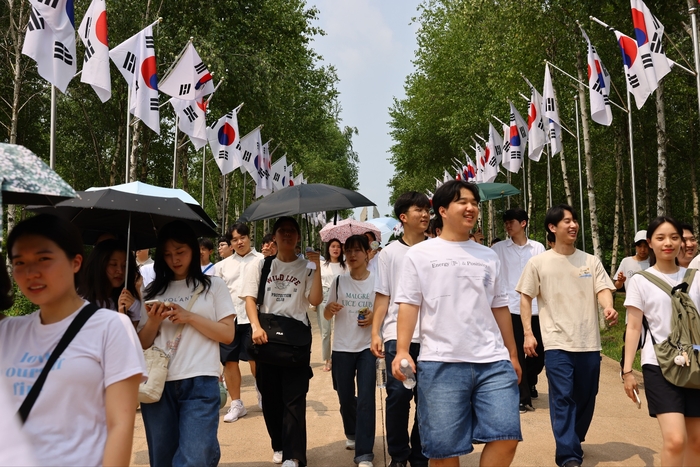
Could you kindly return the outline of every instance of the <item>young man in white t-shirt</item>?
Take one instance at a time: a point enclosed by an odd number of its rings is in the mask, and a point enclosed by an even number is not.
[[[399,196],[394,205],[395,214],[402,224],[404,233],[402,238],[389,244],[377,257],[377,276],[375,280],[375,290],[376,294],[373,311],[372,338],[371,349],[376,358],[386,358],[387,377],[386,386],[386,433],[387,449],[391,459],[390,467],[405,467],[410,460],[412,467],[427,466],[428,460],[421,452],[421,441],[418,423],[415,417],[409,437],[409,419],[411,399],[415,399],[415,391],[406,388],[391,374],[390,369],[396,354],[396,323],[398,306],[393,299],[398,287],[404,256],[411,247],[425,240],[424,233],[429,223],[430,202],[425,194],[412,191]],[[418,334],[418,326],[415,326],[412,342],[409,347],[409,351],[413,358],[417,360],[420,349]]]
[[[625,257],[621,262],[614,276],[614,284],[618,291],[624,286],[627,290],[628,279],[634,274],[640,271],[646,270],[650,266],[649,261],[649,246],[646,237],[646,230],[641,230],[636,233],[634,238],[635,246],[635,255],[630,257]]]
[[[241,399],[241,374],[239,364],[240,359],[249,362],[252,375],[255,376],[255,362],[249,358],[246,348],[246,343],[250,340],[251,332],[251,326],[245,308],[245,301],[239,298],[243,283],[245,267],[250,263],[260,259],[263,255],[251,247],[250,232],[249,227],[245,224],[240,223],[232,226],[227,235],[228,240],[234,251],[232,255],[217,264],[216,275],[224,280],[228,288],[236,310],[236,330],[233,342],[226,344],[220,343],[220,359],[224,369],[223,373],[227,389],[232,401],[230,407],[223,420],[227,423],[234,422],[248,413]],[[258,392],[258,404],[261,405],[261,398]]]
[[[400,380],[406,380],[399,363],[405,358],[414,370],[416,366],[408,348],[420,315],[420,350],[417,380],[418,406],[423,454],[430,459],[430,467],[459,466],[459,456],[473,452],[473,442],[486,443],[479,462],[483,465],[507,465],[511,463],[521,436],[518,402],[518,385],[520,370],[508,304],[508,299],[499,259],[494,251],[469,239],[469,233],[479,217],[479,192],[475,184],[455,179],[442,185],[433,196],[433,209],[444,220],[440,237],[419,244],[409,250],[404,257],[403,270],[394,302],[399,303],[396,356],[392,365],[393,376]]]
[[[520,308],[525,337],[524,350],[527,357],[536,356],[538,343],[532,332],[531,319],[532,299],[537,298],[538,302],[547,377],[549,385],[549,399],[552,427],[556,445],[555,462],[560,467],[580,467],[583,459],[581,444],[584,440],[592,419],[598,387],[601,357],[601,345],[598,315],[598,302],[604,309],[605,319],[612,325],[616,324],[618,316],[613,304],[612,292],[616,289],[598,258],[575,248],[579,226],[575,212],[569,205],[562,204],[549,209],[545,217],[547,240],[554,243],[553,248],[529,260],[515,289],[522,294]]]
[[[544,367],[544,350],[540,343],[538,350],[538,357],[526,358],[523,350],[524,338],[524,333],[520,316],[520,295],[515,289],[524,268],[530,258],[545,251],[544,247],[541,243],[527,238],[526,231],[529,220],[527,212],[523,208],[507,209],[503,216],[506,231],[509,237],[507,240],[496,243],[491,247],[497,254],[501,263],[508,294],[508,301],[519,360],[522,370],[522,377],[519,385],[520,399],[520,413],[534,410],[531,399],[536,399],[538,395],[536,388],[538,377]],[[532,321],[533,333],[540,342],[541,336],[536,304],[533,302]]]

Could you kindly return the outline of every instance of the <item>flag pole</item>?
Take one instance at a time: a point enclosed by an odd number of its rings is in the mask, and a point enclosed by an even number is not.
[[[697,8],[691,8],[689,11],[691,19],[692,30],[693,46],[694,56],[695,62],[696,80],[696,84],[698,96],[698,102],[699,118],[700,116],[700,49],[698,41],[697,20],[696,16]]]
[[[56,88],[52,83],[51,88],[51,97],[50,120],[50,168],[55,170],[55,138],[56,116]]]
[[[201,200],[201,207],[204,208],[205,196],[205,180],[206,158],[206,144],[202,147],[203,152],[202,157],[203,158],[202,171],[202,179]]]
[[[580,221],[582,236],[582,251],[586,252],[585,243],[585,223],[583,195],[582,180],[581,155],[581,148],[579,134],[579,118],[578,97],[576,94],[574,97],[575,103],[577,148],[578,152],[578,167],[580,199]]]
[[[630,162],[632,193],[633,216],[634,226],[634,231],[637,232],[638,230],[637,205],[636,200],[636,190],[635,177],[634,158],[633,133],[632,109],[631,104],[629,83],[627,79],[626,80],[627,97],[629,142],[630,154]],[[616,31],[612,27],[597,18],[593,16],[588,16],[591,20],[606,28],[613,33]]]
[[[131,86],[128,86],[127,98],[126,113],[126,138],[125,145],[126,150],[125,152],[126,158],[125,167],[126,165],[125,178],[125,183],[129,183],[129,172],[130,150],[130,127],[131,129],[130,115]]]
[[[172,187],[174,189],[176,188],[177,180],[177,142],[178,130],[179,116],[176,111],[175,115],[174,134],[174,145],[173,164]]]
[[[545,144],[545,155],[547,159],[547,184],[549,203],[549,208],[551,208],[553,204],[552,195],[551,171],[551,163],[550,159],[549,150]]]

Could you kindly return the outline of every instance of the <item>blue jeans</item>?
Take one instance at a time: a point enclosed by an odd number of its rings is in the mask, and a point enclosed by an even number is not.
[[[355,440],[355,453],[354,462],[358,464],[363,461],[372,461],[374,457],[373,451],[375,436],[376,405],[375,400],[376,366],[376,359],[368,348],[360,352],[332,352],[332,369],[333,385],[338,395],[345,436],[349,439]],[[357,375],[357,397],[355,393],[355,375]]]
[[[443,459],[461,456],[473,452],[473,442],[484,443],[506,440],[522,440],[518,407],[518,387],[517,376],[509,359],[493,362],[481,363],[421,361],[418,370],[418,414],[423,446],[423,454],[432,459]]]
[[[545,365],[549,386],[549,394],[550,416],[556,446],[555,457],[556,464],[560,466],[571,460],[582,462],[583,456],[581,444],[584,440],[593,417],[596,396],[598,392],[601,356],[599,351],[589,352],[572,352],[560,350],[546,350],[545,355]]]
[[[423,455],[422,450],[420,433],[416,415],[410,435],[410,445],[409,441],[409,423],[410,401],[416,397],[415,391],[406,389],[401,381],[394,378],[391,371],[391,366],[396,354],[396,340],[388,340],[384,345],[387,372],[386,393],[386,435],[387,449],[393,461],[403,462],[410,461],[412,467],[428,466],[428,459]],[[420,352],[420,343],[410,343],[409,352],[415,363]]]
[[[141,404],[141,408],[147,440],[149,455],[149,462],[151,467],[217,466],[220,458],[220,446],[217,438],[220,398],[218,378],[211,376],[199,376],[182,380],[166,382],[160,402],[146,404]]]

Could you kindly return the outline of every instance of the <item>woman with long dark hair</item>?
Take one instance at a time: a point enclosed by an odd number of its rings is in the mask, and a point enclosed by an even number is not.
[[[241,296],[246,302],[246,310],[251,323],[253,344],[262,347],[268,344],[268,336],[260,323],[263,315],[276,315],[279,321],[291,321],[298,333],[311,339],[311,330],[307,315],[308,307],[320,304],[323,298],[320,269],[320,254],[313,251],[307,253],[308,259],[316,265],[315,269],[307,269],[308,261],[296,256],[295,248],[301,236],[299,224],[292,217],[280,217],[273,226],[273,232],[278,249],[277,257],[271,261],[269,274],[265,283],[263,303],[259,311],[256,304],[265,259],[251,264],[246,268]],[[283,467],[302,467],[306,465],[306,399],[311,373],[309,348],[307,354],[292,366],[268,363],[256,359],[256,377],[258,389],[262,395],[263,413],[274,453],[272,462],[283,463]]]
[[[133,326],[125,315],[99,309],[85,323],[64,351],[50,372],[22,428],[31,441],[38,465],[128,465],[131,455],[138,388],[147,371]],[[45,365],[47,356],[52,353],[70,325],[88,303],[76,293],[75,278],[83,263],[83,248],[80,232],[67,221],[43,213],[19,223],[8,236],[7,246],[15,280],[20,290],[39,310],[29,315],[5,318],[0,323],[0,376],[13,391],[11,396],[15,412],[21,406]]]
[[[161,349],[170,349],[171,359],[163,394],[158,402],[141,405],[149,452],[149,460],[152,467],[178,465],[216,465],[220,457],[220,449],[217,437],[220,397],[218,382],[219,372],[219,343],[230,343],[234,337],[234,307],[226,285],[220,278],[207,276],[201,270],[199,258],[199,243],[193,230],[184,222],[176,221],[166,225],[159,231],[154,263],[155,278],[146,288],[143,295],[147,304],[141,318],[139,338],[144,349],[155,346]]]
[[[323,371],[331,371],[331,343],[332,321],[324,317],[324,310],[327,303],[331,283],[335,278],[346,270],[345,258],[343,257],[342,244],[338,239],[332,239],[326,244],[325,257],[325,261],[321,263],[321,276],[323,291],[323,302],[317,306],[317,316],[319,328],[322,340],[322,357],[324,361]]]
[[[140,319],[141,311],[140,295],[136,288],[136,282],[140,277],[134,256],[130,252],[127,256],[126,245],[118,240],[110,239],[98,243],[94,248],[81,271],[81,277],[78,287],[78,293],[85,299],[102,307],[127,314],[130,319],[136,325]],[[127,259],[129,264],[129,277],[125,279]]]
[[[665,291],[640,274],[636,274],[628,279],[625,303],[627,314],[624,363],[622,375],[626,394],[634,401],[638,401],[638,384],[631,368],[642,331],[644,317],[649,324],[641,354],[641,360],[649,415],[658,419],[662,437],[661,466],[699,465],[700,461],[700,390],[684,388],[673,385],[664,378],[655,355],[653,341],[659,343],[667,339],[671,331],[671,318],[672,310],[671,299]],[[652,251],[651,266],[646,271],[661,279],[672,288],[683,282],[687,269],[679,266],[676,259],[683,241],[683,230],[680,224],[670,217],[660,216],[653,220],[647,228],[647,241]],[[687,292],[696,306],[700,305],[700,277],[696,277]]]

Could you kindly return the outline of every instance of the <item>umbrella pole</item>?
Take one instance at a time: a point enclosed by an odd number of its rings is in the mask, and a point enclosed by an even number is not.
[[[131,229],[131,211],[129,214],[129,219],[127,233],[126,259],[125,276],[125,289],[129,279],[129,269],[131,253],[130,247]],[[123,311],[126,313],[126,310]]]

